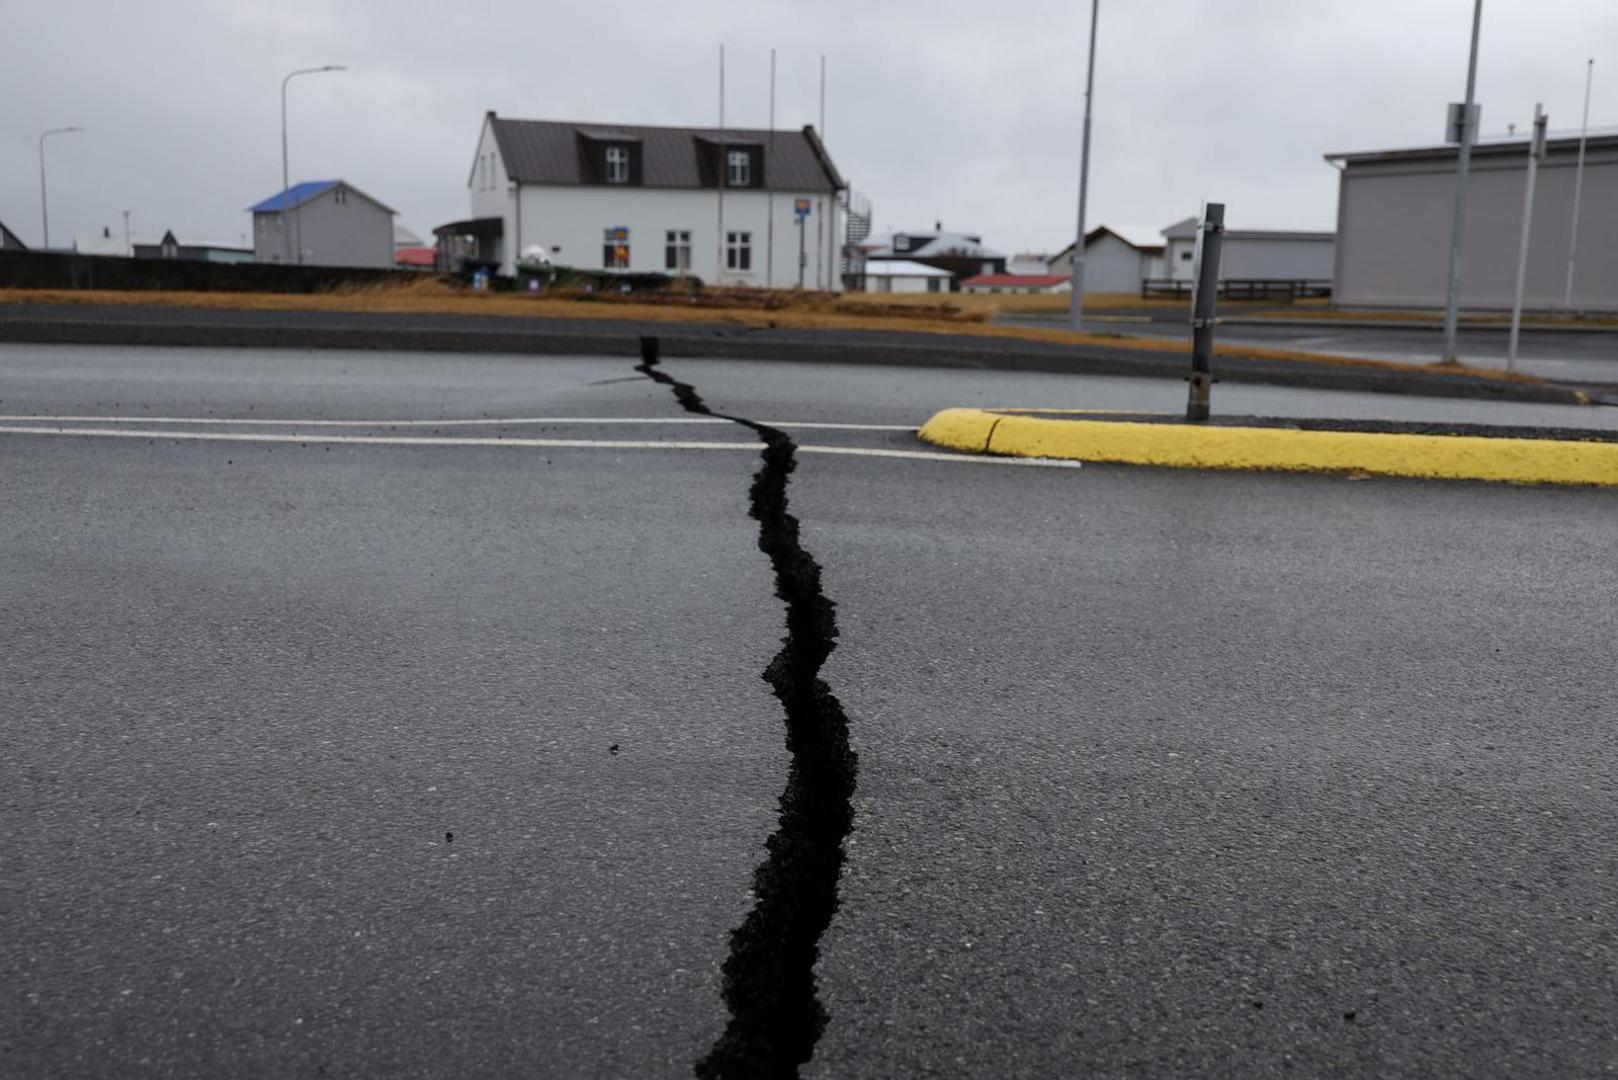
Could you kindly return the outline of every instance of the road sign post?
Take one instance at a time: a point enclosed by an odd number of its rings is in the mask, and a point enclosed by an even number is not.
[[[1224,224],[1224,203],[1209,203],[1206,207],[1199,240],[1199,256],[1194,286],[1192,326],[1192,370],[1189,382],[1187,420],[1191,422],[1207,421],[1210,414],[1211,368],[1216,320],[1216,306]]]

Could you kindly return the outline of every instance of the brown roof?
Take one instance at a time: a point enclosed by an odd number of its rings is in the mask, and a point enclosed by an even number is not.
[[[579,137],[636,142],[641,148],[641,186],[668,188],[701,188],[714,186],[701,162],[702,145],[759,146],[766,147],[764,187],[778,191],[827,192],[843,188],[843,182],[811,125],[799,131],[775,131],[752,129],[726,129],[587,124],[578,122],[501,119],[491,112],[489,116],[507,173],[520,183],[576,185],[592,182],[579,143]]]

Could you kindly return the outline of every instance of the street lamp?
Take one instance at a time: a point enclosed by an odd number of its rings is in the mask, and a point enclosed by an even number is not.
[[[294,70],[285,76],[281,85],[281,142],[283,169],[283,201],[281,215],[281,224],[284,237],[285,262],[291,262],[292,231],[287,226],[287,204],[290,200],[289,183],[286,99],[287,85],[292,78],[302,75],[342,71],[347,71],[346,66],[336,65],[326,65],[321,67]],[[297,262],[302,263],[301,230],[298,239],[299,249]],[[295,218],[299,216],[294,210]]]
[[[58,134],[84,132],[84,128],[77,126],[69,126],[45,131],[39,137],[39,150],[41,193],[43,245],[44,250],[49,250],[48,212],[44,147],[45,139],[49,136]]]
[[[1097,25],[1100,0],[1092,0],[1082,139],[1077,234],[1072,262],[1069,322],[1071,330],[1081,330],[1083,321],[1083,289],[1085,250],[1086,210],[1091,132],[1091,102],[1093,91]]]
[[[1443,363],[1454,363],[1458,361],[1457,349],[1458,319],[1462,242],[1471,154],[1477,132],[1474,108],[1480,26],[1483,0],[1475,0],[1465,98],[1460,111],[1460,131],[1456,196],[1449,260],[1444,327]]]

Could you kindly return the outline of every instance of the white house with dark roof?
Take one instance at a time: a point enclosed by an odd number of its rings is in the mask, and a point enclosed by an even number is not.
[[[1086,293],[1134,293],[1139,291],[1144,280],[1167,276],[1164,254],[1165,242],[1161,230],[1142,226],[1102,224],[1086,231],[1084,286]],[[1048,260],[1048,273],[1072,276],[1074,244],[1070,244]]]
[[[639,126],[499,118],[493,111],[485,115],[468,183],[471,218],[435,228],[442,255],[484,261],[510,275],[525,252],[541,249],[554,264],[580,269],[693,275],[707,283],[794,287],[801,281],[806,288],[838,290],[841,247],[839,195],[845,185],[812,126],[796,131]]]
[[[303,181],[253,206],[253,261],[343,267],[393,267],[395,211],[343,180]]]

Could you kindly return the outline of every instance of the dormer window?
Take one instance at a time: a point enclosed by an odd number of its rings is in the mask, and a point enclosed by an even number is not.
[[[628,148],[620,146],[610,146],[605,149],[605,178],[607,183],[616,184],[628,184],[630,177],[630,160]]]
[[[729,150],[727,156],[727,186],[734,187],[748,187],[752,186],[751,154],[745,150]]]

